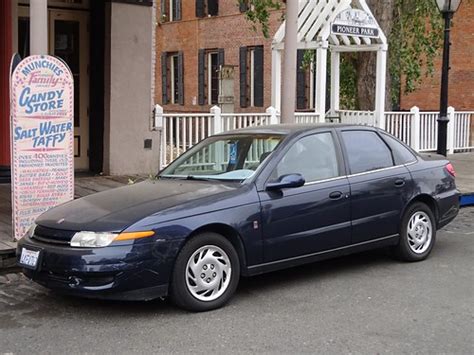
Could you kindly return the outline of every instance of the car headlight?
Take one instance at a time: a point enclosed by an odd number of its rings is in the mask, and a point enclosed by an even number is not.
[[[32,238],[34,234],[36,227],[37,226],[36,223],[33,223],[30,227],[25,234],[26,237]]]
[[[98,232],[83,231],[75,233],[69,244],[73,247],[77,247],[94,248],[105,247],[109,245],[114,241],[119,241],[139,239],[152,236],[156,233],[152,231],[128,232],[119,233],[103,232]]]

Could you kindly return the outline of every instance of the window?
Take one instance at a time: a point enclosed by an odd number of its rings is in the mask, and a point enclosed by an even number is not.
[[[213,105],[218,103],[219,93],[219,72],[221,65],[224,65],[224,49],[206,50],[203,49],[199,51],[198,67],[198,75],[199,105]]]
[[[263,73],[264,69],[263,65],[264,57],[263,46],[258,46],[254,47],[241,47],[239,56],[240,58],[240,106],[243,108],[250,106],[251,107],[263,107],[264,105],[263,91],[264,87],[264,78]]]
[[[177,104],[184,105],[183,60],[183,52],[163,52],[161,56],[162,72],[162,104]]]
[[[397,165],[405,164],[416,161],[416,159],[413,153],[406,147],[395,138],[387,134],[382,134],[384,139],[392,151],[396,166]]]
[[[252,4],[250,4],[250,0],[239,0],[239,9],[241,13],[243,13],[249,10],[249,9],[254,10],[255,8],[256,7]]]
[[[196,0],[196,17],[201,18],[208,16],[208,17],[213,16],[218,16],[219,4],[218,0]]]
[[[173,21],[177,21],[181,20],[182,12],[181,0],[161,0],[161,18],[162,22]]]
[[[256,135],[218,136],[208,138],[192,148],[177,159],[166,168],[160,176],[166,178],[181,178],[215,180],[236,180],[240,181],[251,177],[259,166],[272,152],[285,136],[277,135],[261,134],[263,135]]]
[[[348,157],[351,174],[355,174],[390,167],[394,165],[392,156],[390,150],[378,134],[372,131],[343,131],[342,134],[344,143]]]
[[[307,182],[311,182],[323,180],[339,176],[338,161],[332,134],[328,132],[316,134],[302,138],[295,143],[284,156],[278,164],[272,175],[272,180],[276,180],[283,175],[298,173],[302,175]]]

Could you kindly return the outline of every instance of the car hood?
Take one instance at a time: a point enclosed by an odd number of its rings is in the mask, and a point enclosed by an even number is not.
[[[149,180],[139,183],[109,190],[91,195],[63,204],[48,211],[41,215],[35,222],[39,225],[50,228],[77,231],[81,230],[94,231],[120,231],[134,223],[150,215],[172,209],[188,209],[190,214],[198,206],[208,205],[201,200],[222,201],[224,195],[229,195],[243,185],[236,183],[203,182],[197,181],[173,180]],[[217,199],[216,195],[223,195]]]

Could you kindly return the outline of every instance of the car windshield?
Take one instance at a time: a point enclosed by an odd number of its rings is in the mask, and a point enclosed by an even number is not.
[[[189,150],[173,162],[159,174],[160,178],[177,178],[193,180],[215,180],[242,181],[251,177],[257,169],[276,147],[284,137],[283,135],[255,134],[251,135],[240,135],[218,136],[208,138]]]

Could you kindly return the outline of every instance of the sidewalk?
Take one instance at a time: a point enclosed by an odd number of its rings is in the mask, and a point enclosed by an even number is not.
[[[12,212],[11,209],[11,184],[0,184],[0,269],[4,266],[8,266],[3,264],[5,258],[13,254],[16,247],[16,242],[13,241],[11,219]],[[75,198],[79,198],[90,194],[125,185],[131,180],[136,182],[145,179],[145,177],[139,176],[89,176],[85,177],[76,177],[75,182]]]
[[[0,269],[2,266],[2,256],[13,254],[17,244],[13,241],[11,223],[11,197],[10,184],[0,184]],[[145,177],[131,176],[95,176],[93,177],[76,177],[75,188],[75,197],[78,198],[94,193],[121,186],[127,184],[129,180],[138,181],[145,179]],[[450,155],[448,158],[453,164],[457,174],[456,183],[461,192],[466,195],[474,195],[474,153],[459,153],[454,155]]]

